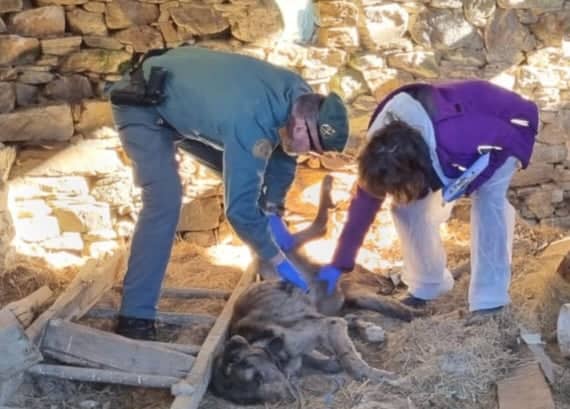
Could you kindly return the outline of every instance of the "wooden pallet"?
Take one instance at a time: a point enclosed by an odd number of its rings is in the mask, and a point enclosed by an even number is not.
[[[162,298],[211,298],[228,299],[220,315],[216,317],[205,314],[159,313],[157,318],[163,322],[182,326],[212,325],[203,346],[134,340],[72,322],[83,317],[114,318],[118,311],[100,307],[96,304],[113,285],[120,272],[124,267],[122,255],[116,254],[85,268],[51,306],[32,323],[30,310],[10,304],[11,315],[6,314],[7,307],[2,310],[6,319],[2,322],[5,336],[14,340],[11,347],[16,358],[9,368],[6,360],[6,373],[19,374],[9,380],[0,380],[0,405],[7,402],[23,381],[23,371],[31,375],[48,376],[83,382],[107,383],[154,388],[171,388],[174,398],[172,408],[194,408],[198,406],[207,389],[210,378],[213,357],[225,340],[233,310],[233,306],[242,291],[255,281],[256,271],[253,264],[246,269],[233,292],[228,292],[194,288],[186,289],[163,289]],[[44,289],[31,295],[27,303],[34,306],[52,294]],[[44,358],[54,359],[62,364],[46,364]],[[30,325],[27,329],[18,321],[18,317]]]
[[[29,349],[29,354],[18,361],[18,367],[10,368],[12,372],[20,370],[32,375],[51,376],[69,380],[130,385],[153,388],[170,388],[174,398],[171,409],[197,409],[210,383],[213,360],[226,339],[235,303],[243,291],[256,280],[258,263],[254,261],[244,270],[238,284],[231,293],[224,291],[194,288],[184,289],[163,289],[161,297],[182,299],[199,298],[212,298],[227,299],[224,308],[218,317],[202,314],[158,313],[158,321],[185,326],[203,324],[212,326],[202,346],[132,340],[115,334],[95,329],[72,322],[83,317],[114,319],[118,312],[98,304],[106,292],[111,289],[125,266],[126,253],[124,249],[87,263],[68,287],[45,312],[40,315],[26,330],[14,324],[19,321],[15,318],[29,319],[29,314],[21,312],[12,320],[9,334],[16,339],[25,339],[25,343],[19,346],[20,350]],[[314,221],[308,228],[296,233],[296,243],[301,244],[323,235],[326,230],[328,211],[332,206],[331,191],[333,178],[327,175],[323,181],[319,209]],[[0,376],[0,405],[4,404],[22,382],[23,372],[3,383]],[[43,361],[44,356],[56,360],[62,364],[48,364]]]

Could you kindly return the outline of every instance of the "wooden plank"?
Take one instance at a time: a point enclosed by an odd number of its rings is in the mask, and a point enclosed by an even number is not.
[[[570,303],[561,306],[557,323],[557,339],[561,354],[566,358],[570,358]]]
[[[216,298],[227,299],[231,295],[230,291],[216,289],[198,288],[163,288],[161,291],[161,298],[185,299],[206,298]],[[116,286],[112,289],[118,292],[122,292],[122,286]]]
[[[30,325],[40,309],[48,303],[53,295],[53,293],[48,286],[43,286],[28,296],[20,300],[8,304],[1,310],[11,312],[18,320],[24,328],[28,327]]]
[[[104,256],[98,259],[92,259],[87,261],[67,288],[58,298],[51,307],[38,317],[38,319],[25,331],[29,338],[38,344],[43,331],[49,320],[60,318],[66,320],[73,320],[82,317],[99,299],[104,292],[111,288],[120,270],[124,269],[125,255],[124,248],[111,253],[108,253]]]
[[[51,376],[63,379],[85,382],[105,383],[126,385],[150,388],[167,388],[179,381],[179,378],[153,375],[140,375],[116,371],[58,365],[42,364],[37,364],[28,369],[27,373],[40,376]]]
[[[24,329],[14,315],[9,311],[0,311],[0,381],[4,381],[42,360],[43,358],[38,349],[28,338],[25,334]]]
[[[144,375],[157,375],[181,378],[185,376],[192,367],[195,357],[155,345],[151,342],[142,342],[130,339],[104,331],[61,320],[55,320],[48,323],[41,345],[41,350],[43,354],[64,363],[73,364],[78,364],[92,368],[115,370]]]
[[[533,363],[528,365],[517,368],[511,376],[498,382],[498,397],[500,409],[555,409],[551,392],[537,363]]]
[[[524,341],[528,349],[542,370],[543,373],[547,380],[551,384],[555,384],[556,381],[555,376],[555,365],[545,351],[543,347],[544,343],[540,334],[531,332],[523,326],[519,325],[522,340]]]
[[[176,313],[161,312],[156,314],[156,320],[162,323],[181,326],[206,325],[213,325],[216,319],[214,316],[207,314],[198,314]],[[110,319],[114,319],[118,316],[119,312],[116,310],[108,308],[93,308],[84,315],[90,318]]]
[[[182,299],[205,298],[215,298],[228,299],[232,293],[229,291],[215,289],[193,288],[184,289],[182,288],[164,288],[161,292],[161,297],[166,298]]]
[[[190,355],[194,356],[198,354],[200,349],[200,345],[188,344],[184,344],[172,343],[153,341],[140,341],[138,342],[148,343],[168,349]]]
[[[36,345],[40,343],[43,331],[49,320],[57,318],[68,320],[79,318],[95,304],[104,292],[111,288],[118,274],[125,266],[125,249],[121,247],[115,251],[107,253],[99,258],[88,260],[80,270],[64,292],[58,297],[51,307],[42,313],[26,330],[26,335]],[[22,376],[18,375],[0,385],[0,404],[4,404],[19,387],[23,380]]]
[[[211,377],[212,366],[214,357],[219,353],[227,336],[229,325],[233,312],[235,302],[244,290],[246,290],[256,277],[257,272],[255,267],[257,263],[254,260],[244,272],[232,294],[208,335],[201,348],[195,361],[192,369],[186,378],[182,381],[172,386],[171,391],[176,397],[171,405],[171,409],[194,409],[198,408],[199,404],[207,390]]]

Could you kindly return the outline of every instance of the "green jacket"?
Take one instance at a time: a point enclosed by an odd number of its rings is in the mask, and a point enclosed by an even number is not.
[[[169,75],[166,84],[167,99],[157,108],[162,117],[183,136],[198,139],[224,151],[223,158],[225,193],[225,212],[229,221],[241,239],[250,245],[264,259],[272,258],[280,251],[270,232],[267,218],[259,205],[262,200],[281,206],[295,176],[296,159],[282,152],[278,130],[285,125],[296,97],[313,91],[298,74],[251,57],[193,47],[181,47],[144,61],[143,67],[147,80],[151,66],[158,66],[168,69]]]

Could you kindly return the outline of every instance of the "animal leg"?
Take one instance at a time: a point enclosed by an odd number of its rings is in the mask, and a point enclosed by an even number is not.
[[[312,369],[331,374],[340,372],[342,368],[337,360],[323,354],[316,350],[315,350],[310,353],[303,355],[303,364]]]
[[[426,316],[428,312],[424,310],[415,309],[407,306],[389,297],[377,294],[370,290],[357,285],[346,285],[343,289],[345,297],[345,304],[354,306],[359,308],[378,312],[386,316],[409,322],[416,317]]]
[[[310,241],[326,235],[328,219],[328,210],[333,208],[334,206],[331,194],[333,182],[333,177],[330,175],[326,175],[322,181],[319,204],[316,217],[315,218],[309,227],[294,234],[296,246],[298,248]]]
[[[327,330],[325,342],[329,348],[333,351],[339,361],[342,368],[350,374],[354,378],[358,380],[368,379],[374,382],[389,382],[395,378],[395,375],[391,372],[372,367],[363,360],[354,345],[348,334],[348,327],[346,321],[340,318],[327,318]]]

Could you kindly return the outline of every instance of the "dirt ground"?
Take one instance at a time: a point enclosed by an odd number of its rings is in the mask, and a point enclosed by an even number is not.
[[[400,374],[405,380],[399,388],[358,383],[342,375],[326,376],[309,372],[295,386],[303,399],[297,402],[263,406],[265,408],[356,409],[458,409],[497,409],[495,383],[526,358],[517,337],[519,324],[540,332],[547,343],[547,351],[557,365],[557,383],[552,387],[558,409],[570,409],[570,362],[560,358],[552,336],[560,304],[570,301],[570,285],[551,273],[543,271],[536,257],[548,244],[564,236],[565,232],[543,227],[532,227],[521,220],[517,221],[513,254],[512,307],[498,319],[466,327],[469,248],[468,206],[459,202],[449,223],[442,227],[442,235],[448,255],[449,268],[459,274],[454,290],[430,305],[432,316],[409,323],[397,322],[368,311],[347,311],[382,326],[386,332],[386,342],[379,344],[366,343],[353,333],[357,348],[370,364]],[[173,400],[167,391],[78,383],[45,378],[29,378],[13,401],[13,407],[33,409],[167,409]],[[241,268],[249,262],[249,254],[239,242],[220,236],[220,244],[206,249],[180,240],[175,245],[166,277],[165,287],[199,287],[231,290],[238,280]],[[402,268],[397,239],[388,212],[382,212],[370,232],[358,261],[378,274],[394,273]],[[22,297],[44,284],[48,284],[55,290],[62,289],[70,277],[45,273],[17,270],[0,276],[0,305]],[[315,186],[323,176],[318,172],[300,172],[289,202],[289,220],[294,222],[293,228],[300,228],[314,213]],[[339,189],[334,195],[339,205],[331,217],[328,237],[308,246],[308,251],[321,261],[329,259],[345,215],[346,188],[350,183],[350,176],[334,183]],[[182,311],[218,314],[224,305],[222,301],[215,299],[183,302],[162,301],[160,311]],[[201,343],[207,334],[207,327],[182,330],[169,328],[163,332],[164,341]],[[232,409],[237,407],[207,394],[200,407],[204,409],[225,408]],[[112,322],[90,319],[81,322],[104,329],[111,329]],[[115,304],[119,302],[118,294],[110,294],[105,298]],[[400,285],[393,296],[401,295],[406,290]]]

